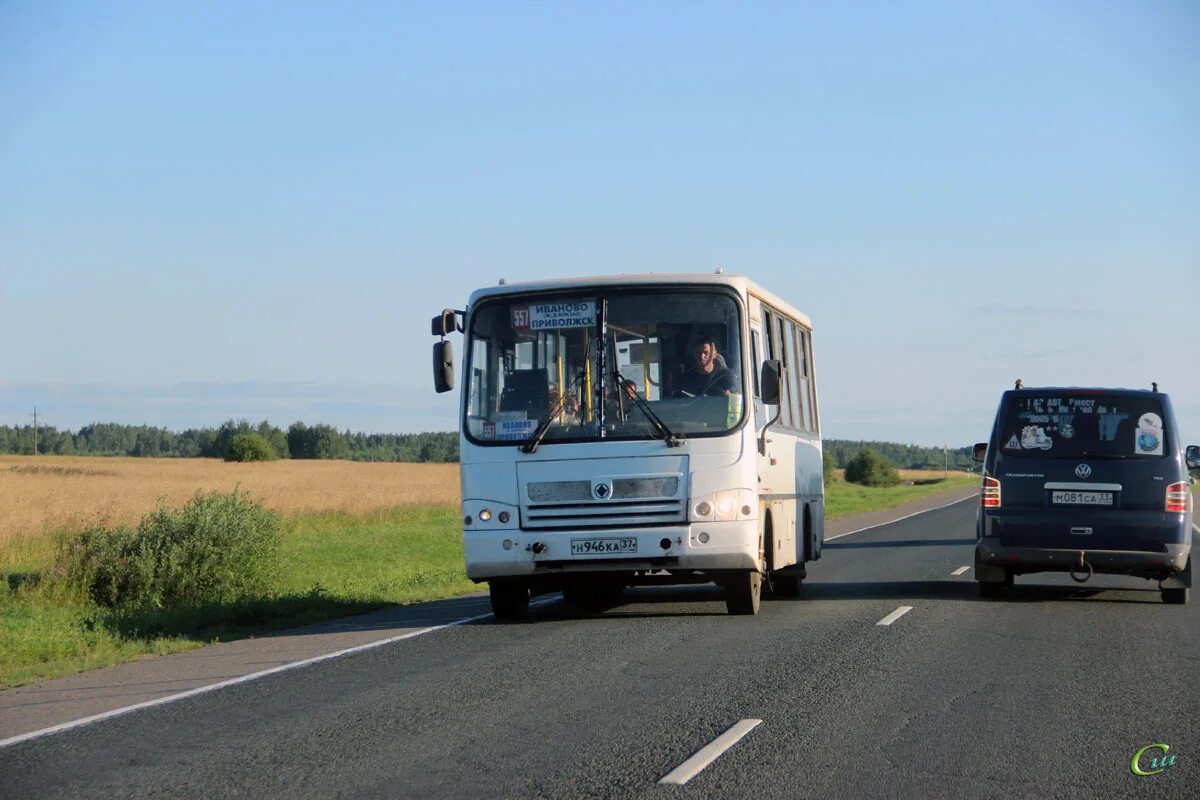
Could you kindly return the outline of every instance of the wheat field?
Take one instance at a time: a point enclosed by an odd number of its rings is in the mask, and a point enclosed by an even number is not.
[[[406,505],[455,505],[459,499],[458,464],[371,463],[327,460],[285,460],[263,463],[228,463],[213,459],[108,458],[59,456],[0,456],[0,544],[36,538],[55,530],[102,522],[109,524],[133,524],[161,500],[174,507],[182,504],[197,491],[242,489],[282,514],[334,511],[359,514]]]

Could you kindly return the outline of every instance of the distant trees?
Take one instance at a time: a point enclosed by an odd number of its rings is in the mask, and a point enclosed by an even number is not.
[[[45,426],[38,426],[37,449],[39,454],[61,454],[156,457],[191,457],[230,458],[236,438],[254,435],[263,440],[278,457],[308,459],[344,459],[366,461],[412,462],[454,462],[458,460],[458,434],[454,432],[434,432],[410,434],[372,434],[339,430],[327,424],[308,425],[298,422],[283,430],[265,421],[253,425],[247,421],[230,419],[215,428],[201,428],[175,432],[164,428],[101,423],[84,426],[76,432]],[[33,426],[0,426],[0,454],[33,454]]]
[[[942,447],[928,447],[910,444],[874,441],[859,441],[827,439],[822,442],[824,452],[832,456],[836,467],[845,468],[853,457],[864,448],[870,448],[898,467],[905,469],[941,469],[945,466],[953,470],[970,470],[976,467],[971,457],[971,447],[950,448],[944,453]]]

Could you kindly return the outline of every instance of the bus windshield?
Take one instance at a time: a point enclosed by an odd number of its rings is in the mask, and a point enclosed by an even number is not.
[[[472,314],[469,333],[465,432],[476,442],[518,444],[527,441],[544,421],[549,421],[542,443],[600,439],[639,439],[661,437],[661,432],[633,399],[635,393],[673,434],[681,438],[723,434],[739,426],[744,416],[741,327],[738,303],[725,291],[586,292],[570,295],[510,297],[485,302]],[[605,300],[607,309],[607,341],[599,342],[597,324]]]

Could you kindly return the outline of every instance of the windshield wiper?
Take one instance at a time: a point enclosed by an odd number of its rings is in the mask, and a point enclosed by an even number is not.
[[[550,428],[554,420],[560,413],[568,396],[572,395],[575,387],[584,376],[586,372],[586,366],[590,357],[591,343],[589,342],[584,354],[584,368],[580,370],[565,391],[560,391],[558,400],[545,420],[541,422],[530,437],[521,447],[522,452],[529,454],[535,453],[542,440]]]
[[[618,370],[613,370],[613,375],[618,385],[618,403],[623,402],[623,398],[627,397],[640,410],[663,437],[664,441],[668,447],[676,447],[682,444],[680,438],[668,428],[662,420],[650,407],[647,401],[636,393],[636,385],[624,377]],[[634,392],[626,393],[627,387],[634,387]]]

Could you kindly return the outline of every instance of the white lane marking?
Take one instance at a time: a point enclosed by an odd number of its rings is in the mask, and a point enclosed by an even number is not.
[[[876,623],[877,626],[889,626],[898,619],[913,609],[911,606],[902,606],[897,609]]]
[[[950,574],[953,576],[957,576],[963,574],[970,569],[970,565],[966,566],[963,566],[955,570]]]
[[[840,538],[898,522],[926,513],[947,508],[968,500],[978,500],[978,492],[968,496],[937,507],[915,512],[902,517],[833,536],[824,539],[825,542],[831,541]]]
[[[711,742],[703,747],[660,780],[659,784],[672,784],[681,785],[685,784],[756,727],[763,722],[758,719],[743,719],[735,724]]]
[[[490,612],[448,622],[399,635],[328,653],[188,690],[182,692],[89,716],[46,728],[0,740],[0,749],[33,739],[54,734],[155,706],[162,705],[309,665],[381,647],[443,629],[484,619],[493,616]],[[555,598],[530,602],[532,608],[555,602]]]

